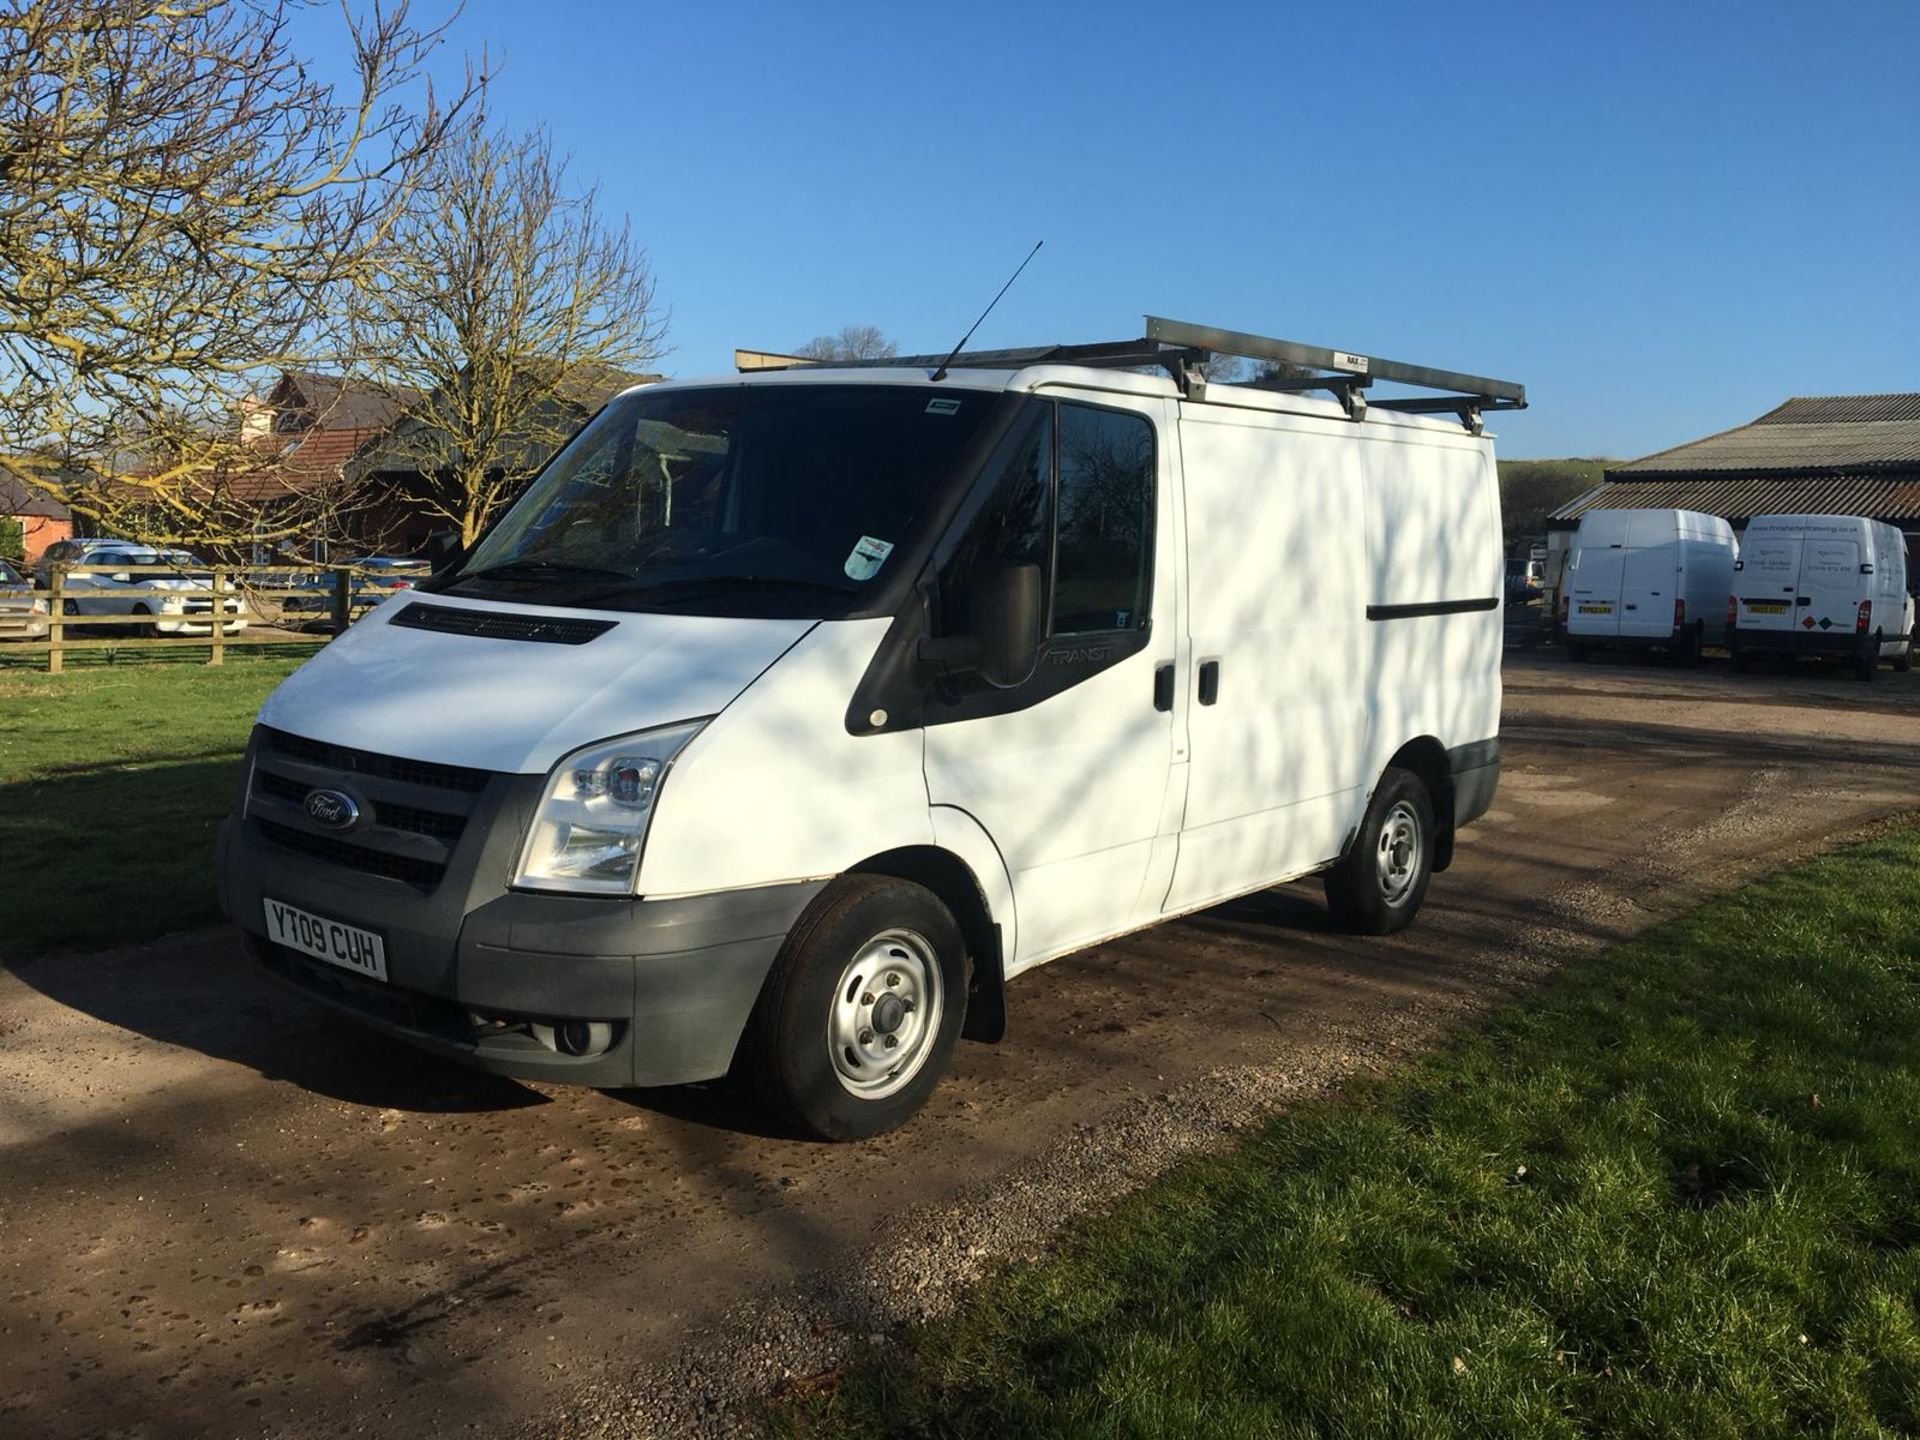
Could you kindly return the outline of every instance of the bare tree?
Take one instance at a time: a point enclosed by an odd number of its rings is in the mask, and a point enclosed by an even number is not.
[[[276,367],[305,348],[340,294],[362,280],[396,213],[472,90],[437,98],[422,69],[443,31],[411,25],[407,0],[388,0],[363,14],[342,8],[356,69],[352,85],[339,89],[310,75],[291,47],[290,20],[312,0],[15,0],[0,17],[0,446],[43,487],[101,526],[160,540],[220,543],[260,535],[263,518],[250,476],[265,463],[232,424],[235,405]],[[313,517],[282,504],[265,538],[306,529]]]
[[[846,325],[835,335],[816,336],[792,352],[798,356],[817,360],[840,361],[892,358],[898,354],[897,344],[873,325]]]
[[[351,322],[362,372],[394,399],[404,414],[381,466],[419,472],[415,502],[448,520],[468,544],[525,479],[602,401],[664,355],[667,314],[656,306],[651,268],[625,222],[602,217],[595,188],[573,189],[545,131],[504,135],[477,120],[463,126],[437,163],[430,182],[413,193],[386,245],[379,278],[357,296]]]

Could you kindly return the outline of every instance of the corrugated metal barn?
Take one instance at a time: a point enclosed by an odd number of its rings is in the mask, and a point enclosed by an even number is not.
[[[1553,513],[1554,528],[1571,529],[1587,510],[1601,508],[1683,508],[1721,516],[1739,530],[1756,514],[1817,513],[1863,515],[1890,523],[1908,532],[1910,553],[1920,532],[1920,394],[1900,394],[1793,398],[1750,423],[1647,456],[1606,471],[1604,482]]]

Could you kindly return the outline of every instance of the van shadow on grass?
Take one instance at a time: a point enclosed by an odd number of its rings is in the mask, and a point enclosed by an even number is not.
[[[231,805],[237,762],[224,760],[86,772],[0,786],[0,853],[6,856],[6,883],[0,887],[0,957],[18,979],[55,1002],[125,1030],[255,1069],[265,1076],[351,1103],[433,1113],[508,1109],[545,1102],[536,1090],[423,1054],[338,1017],[274,984],[243,958],[233,932],[220,929],[213,856],[219,826]]]

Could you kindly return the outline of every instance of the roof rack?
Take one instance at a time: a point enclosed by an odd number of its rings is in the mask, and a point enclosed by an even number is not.
[[[1013,369],[1046,363],[1129,369],[1155,367],[1166,369],[1191,400],[1204,400],[1208,386],[1202,366],[1214,356],[1232,356],[1299,367],[1301,376],[1230,383],[1225,388],[1255,388],[1283,391],[1328,390],[1352,419],[1363,420],[1370,405],[1364,392],[1378,380],[1438,392],[1428,395],[1373,400],[1374,408],[1409,413],[1454,413],[1473,434],[1481,433],[1483,411],[1526,408],[1525,386],[1517,383],[1147,315],[1144,335],[1139,339],[962,352],[956,356],[926,355],[832,361],[765,351],[735,350],[735,366],[740,372],[795,368],[935,368],[944,361],[955,367]]]

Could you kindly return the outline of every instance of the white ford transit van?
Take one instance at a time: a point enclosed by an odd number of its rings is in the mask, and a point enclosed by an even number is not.
[[[1864,517],[1804,514],[1756,516],[1746,528],[1740,562],[1729,602],[1729,649],[1742,669],[1757,655],[1818,656],[1850,662],[1861,680],[1872,680],[1883,657],[1902,670],[1910,669],[1915,606],[1907,586],[1905,538],[1896,527]]]
[[[738,1069],[797,1127],[828,1138],[868,1135],[898,1124],[925,1100],[960,1036],[1000,1038],[1006,981],[1034,965],[1225,899],[1319,872],[1338,918],[1372,934],[1405,926],[1498,779],[1502,555],[1497,479],[1479,411],[1525,403],[1519,386],[1419,368],[1415,379],[1462,393],[1366,403],[1366,385],[1404,368],[1365,357],[1153,320],[1143,341],[660,383],[622,393],[577,435],[466,554],[355,625],[280,686],[262,709],[220,852],[222,902],[254,957],[280,979],[392,1035],[501,1074],[610,1087],[705,1081]],[[1335,399],[1203,382],[1207,347],[1319,366]]]
[[[1703,646],[1723,644],[1727,620],[1723,592],[1729,588],[1738,551],[1731,525],[1721,518],[1685,509],[1590,510],[1581,520],[1571,548],[1563,582],[1562,629],[1571,659],[1584,660],[1596,649],[1665,649],[1681,663],[1697,663]]]

